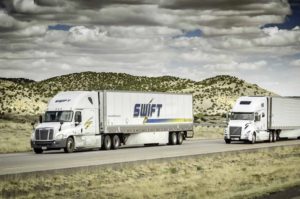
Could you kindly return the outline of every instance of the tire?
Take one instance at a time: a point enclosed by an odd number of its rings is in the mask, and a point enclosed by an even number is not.
[[[177,135],[177,145],[181,145],[183,142],[184,137],[182,132],[178,132]]]
[[[44,152],[43,151],[41,148],[35,148],[33,149],[36,154],[40,154]]]
[[[169,144],[171,145],[175,145],[177,142],[177,137],[176,132],[171,132],[169,135]]]
[[[66,153],[70,153],[74,152],[75,144],[74,139],[71,137],[69,137],[66,142],[66,147],[64,149],[65,154]]]
[[[112,143],[111,138],[109,135],[105,135],[103,142],[103,149],[106,150],[110,150],[111,148]]]
[[[251,144],[255,144],[256,142],[256,134],[254,132],[252,135],[252,139]]]
[[[274,142],[274,132],[270,132],[269,135],[269,140],[267,141],[271,142],[269,143]]]
[[[114,135],[112,138],[112,143],[111,146],[113,150],[114,148],[114,150],[119,148],[120,144],[120,139],[118,135]]]
[[[272,134],[272,142],[276,142],[277,140],[277,135],[274,131]]]
[[[231,142],[231,139],[225,139],[225,143],[228,144],[232,143]]]

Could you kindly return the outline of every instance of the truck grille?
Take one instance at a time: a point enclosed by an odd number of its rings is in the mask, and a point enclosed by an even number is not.
[[[229,132],[231,137],[232,136],[241,136],[241,132],[242,128],[240,127],[230,127]]]
[[[36,140],[53,140],[53,129],[37,129],[35,132],[35,136]]]

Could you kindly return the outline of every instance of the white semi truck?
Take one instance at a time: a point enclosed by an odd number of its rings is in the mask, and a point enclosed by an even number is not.
[[[228,125],[225,130],[224,140],[228,144],[235,140],[244,141],[254,143],[257,141],[267,141],[274,142],[280,139],[287,138],[295,139],[300,137],[300,97],[240,97],[236,102],[229,116],[229,120]]]
[[[44,117],[40,117],[40,122],[35,128],[31,138],[31,146],[35,153],[41,153],[45,150],[62,149],[66,152],[72,152],[75,150],[88,148],[117,149],[122,145],[155,144],[181,144],[185,138],[193,136],[193,120],[192,95],[188,94],[155,93],[145,92],[105,91],[68,91],[59,93],[50,100],[46,111]]]

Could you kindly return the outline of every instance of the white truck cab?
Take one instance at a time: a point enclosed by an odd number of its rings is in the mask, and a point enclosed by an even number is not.
[[[269,138],[269,133],[267,130],[267,97],[240,97],[236,103],[233,107],[231,112],[229,115],[229,122],[227,127],[225,130],[225,143],[229,143],[233,140],[240,140],[249,141],[253,143],[259,140],[265,140]]]
[[[50,100],[43,120],[36,127],[32,135],[31,146],[36,153],[40,153],[44,150],[64,148],[65,152],[72,152],[74,149],[74,141],[79,148],[81,145],[96,146],[100,146],[100,136],[97,137],[93,136],[97,133],[95,126],[98,125],[97,114],[98,107],[97,100],[98,96],[97,92],[71,91],[73,92],[62,92],[60,93]]]

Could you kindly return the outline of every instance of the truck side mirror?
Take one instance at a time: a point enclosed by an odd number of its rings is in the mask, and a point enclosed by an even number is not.
[[[42,115],[39,115],[39,123],[42,123],[43,121]]]
[[[260,117],[256,112],[254,120],[256,122],[260,121]]]

